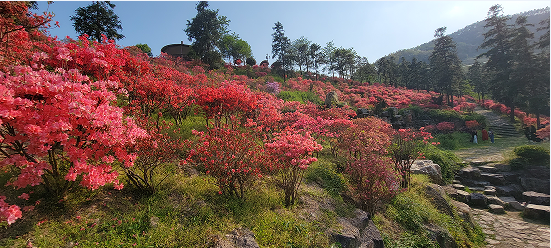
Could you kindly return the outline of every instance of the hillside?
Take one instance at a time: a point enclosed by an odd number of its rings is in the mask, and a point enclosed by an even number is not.
[[[487,50],[478,50],[479,45],[485,40],[483,34],[487,31],[484,29],[485,21],[483,20],[467,26],[451,34],[450,37],[456,42],[458,55],[464,65],[471,65],[476,57]],[[434,42],[433,40],[413,48],[400,50],[389,55],[395,57],[397,64],[402,56],[408,61],[411,61],[414,56],[417,60],[429,62],[429,57],[432,52],[434,46]],[[538,32],[539,22],[549,17],[550,9],[549,8],[540,9],[519,13],[512,15],[509,24],[513,24],[517,17],[523,15],[527,16],[527,22],[535,25],[530,29],[535,35],[535,40],[538,40],[544,31]]]

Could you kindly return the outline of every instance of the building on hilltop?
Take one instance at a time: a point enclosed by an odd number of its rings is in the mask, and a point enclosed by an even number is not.
[[[166,53],[174,57],[179,57],[184,59],[185,60],[190,60],[188,56],[187,56],[192,46],[184,44],[182,40],[180,44],[172,44],[164,46],[161,50],[162,53]]]

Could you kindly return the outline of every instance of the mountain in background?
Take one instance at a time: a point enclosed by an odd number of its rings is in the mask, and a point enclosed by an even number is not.
[[[483,20],[467,26],[449,35],[456,43],[457,51],[459,57],[464,65],[468,65],[472,64],[478,55],[487,51],[487,49],[477,49],[483,43],[484,39],[483,35],[487,30],[484,29],[485,21]],[[397,51],[386,56],[394,56],[396,64],[400,62],[400,58],[404,57],[406,61],[411,61],[414,57],[419,61],[423,61],[429,64],[429,57],[434,47],[434,40],[433,40],[416,47]],[[523,15],[527,17],[527,22],[533,24],[534,26],[528,28],[534,33],[535,41],[538,41],[540,36],[546,31],[537,31],[540,21],[549,18],[550,14],[550,7],[538,9],[512,15],[509,24],[513,25],[518,16]]]

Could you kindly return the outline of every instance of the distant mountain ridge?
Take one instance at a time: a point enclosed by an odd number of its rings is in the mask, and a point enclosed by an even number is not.
[[[464,65],[468,65],[472,64],[477,56],[488,50],[482,49],[478,50],[478,47],[483,43],[484,39],[483,35],[487,30],[483,29],[486,22],[482,20],[467,26],[449,35],[456,43],[458,56]],[[414,57],[419,61],[423,61],[429,64],[429,57],[434,47],[434,40],[430,41],[413,48],[400,50],[386,56],[394,56],[396,63],[399,63],[401,57],[404,57],[407,61],[411,61]],[[523,15],[527,17],[527,22],[532,24],[535,26],[529,28],[534,34],[534,40],[538,41],[540,36],[545,32],[543,31],[537,32],[537,28],[540,27],[539,22],[549,17],[550,15],[550,7],[518,13],[510,16],[509,24],[514,24],[517,17]]]

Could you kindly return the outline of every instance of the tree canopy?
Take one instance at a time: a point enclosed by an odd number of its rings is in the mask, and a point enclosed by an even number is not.
[[[122,30],[121,22],[119,21],[118,16],[114,13],[113,9],[116,5],[108,1],[96,1],[86,7],[78,7],[75,15],[70,17],[73,22],[73,26],[76,32],[80,34],[80,35],[87,34],[93,39],[98,41],[102,41],[102,35],[105,35],[109,39],[119,40],[125,37],[124,35],[120,34],[118,30]]]

